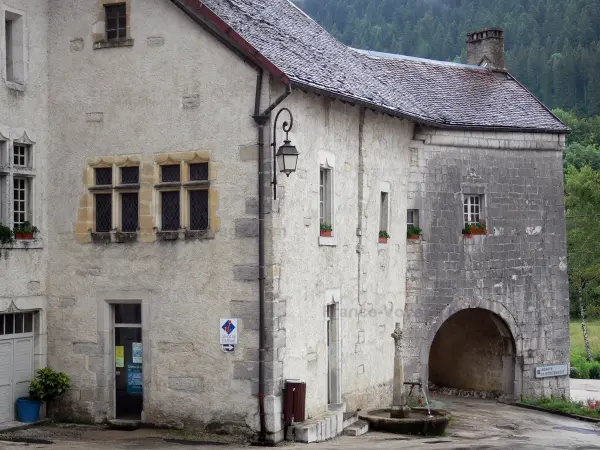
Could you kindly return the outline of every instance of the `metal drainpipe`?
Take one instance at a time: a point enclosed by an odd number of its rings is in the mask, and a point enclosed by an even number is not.
[[[266,433],[265,420],[265,371],[264,369],[265,361],[264,357],[266,352],[265,345],[265,252],[264,225],[265,220],[264,207],[265,190],[264,161],[264,128],[270,116],[270,114],[285,98],[291,94],[291,86],[288,85],[286,92],[276,99],[264,112],[260,112],[261,104],[263,77],[263,69],[258,69],[257,80],[254,117],[258,130],[258,193],[259,197],[258,202],[259,228],[258,232],[259,236],[259,395],[260,435],[260,440],[264,442]],[[271,164],[275,164],[274,160]]]
[[[265,265],[264,261],[265,257],[264,238],[264,176],[263,172],[264,166],[264,127],[267,119],[259,120],[263,78],[263,71],[259,70],[257,76],[257,81],[254,117],[257,124],[258,132],[258,195],[259,231],[259,404],[260,426],[260,440],[265,441],[265,414],[264,391],[265,382],[264,378],[264,363],[265,345],[264,324],[265,320],[264,315],[265,293],[264,283],[265,279]]]

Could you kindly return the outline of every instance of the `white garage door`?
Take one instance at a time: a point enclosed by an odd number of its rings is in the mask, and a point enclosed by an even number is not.
[[[16,313],[12,314],[0,314],[0,423],[15,420],[15,402],[17,398],[27,396],[30,381],[33,376],[33,313]]]

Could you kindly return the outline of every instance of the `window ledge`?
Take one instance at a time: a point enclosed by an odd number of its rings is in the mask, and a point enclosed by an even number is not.
[[[8,244],[0,247],[0,250],[21,250],[36,249],[40,249],[44,248],[44,244],[43,239],[38,238],[31,240],[15,240],[12,244]]]
[[[23,92],[27,89],[26,88],[25,84],[20,83],[6,80],[6,86],[10,89],[18,91]]]
[[[111,40],[109,41],[105,40],[97,41],[93,43],[93,48],[96,49],[117,48],[118,47],[130,47],[134,45],[134,39],[120,39],[118,40]]]
[[[384,250],[388,249],[389,245],[389,243],[387,244],[378,243],[378,250]]]
[[[93,243],[102,244],[106,244],[111,243],[111,233],[109,232],[92,232],[91,235],[91,239]]]
[[[332,247],[337,246],[337,237],[329,237],[319,236],[319,245],[322,246],[328,246]]]
[[[136,242],[138,239],[138,233],[136,232],[116,232],[115,235],[115,242],[118,243],[127,243]]]

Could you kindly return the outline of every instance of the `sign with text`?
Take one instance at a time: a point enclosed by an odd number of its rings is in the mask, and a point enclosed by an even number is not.
[[[238,343],[238,319],[222,318],[220,321],[220,345],[226,344],[235,345]]]
[[[563,376],[569,376],[569,364],[563,364],[561,365],[541,366],[535,367],[535,377],[538,378],[556,377]]]

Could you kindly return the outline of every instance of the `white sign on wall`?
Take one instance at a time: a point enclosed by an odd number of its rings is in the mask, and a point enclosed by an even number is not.
[[[569,364],[564,364],[562,365],[541,366],[535,367],[535,377],[538,378],[556,377],[569,375]]]
[[[236,345],[238,342],[238,319],[224,318],[220,318],[220,344],[227,344]]]

